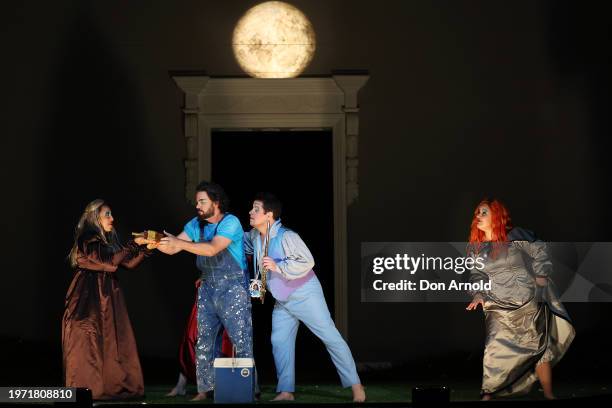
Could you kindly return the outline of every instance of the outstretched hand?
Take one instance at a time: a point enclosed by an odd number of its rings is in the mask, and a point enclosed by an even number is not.
[[[144,245],[148,243],[149,243],[149,241],[143,237],[136,237],[135,239],[134,237],[134,242],[139,245]]]
[[[168,254],[172,254],[176,253],[179,249],[178,245],[180,240],[175,236],[171,234],[164,230],[165,237],[161,238],[161,239],[157,247],[158,251]]]
[[[158,246],[158,242],[154,240],[147,239],[143,237],[136,237],[135,239],[134,237],[134,242],[139,245],[147,245],[147,249],[153,249],[157,247]]]
[[[481,295],[476,295],[473,299],[471,303],[466,307],[466,310],[470,311],[472,310],[476,310],[478,307],[478,305],[481,305],[482,308],[484,308],[484,300]]]

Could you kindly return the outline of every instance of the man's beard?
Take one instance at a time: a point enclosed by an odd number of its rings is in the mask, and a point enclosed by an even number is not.
[[[214,214],[214,208],[210,208],[207,213],[200,213],[198,210],[198,215],[199,219],[203,221],[213,216]]]

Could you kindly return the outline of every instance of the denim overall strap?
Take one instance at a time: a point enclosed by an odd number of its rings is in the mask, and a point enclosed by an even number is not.
[[[227,248],[226,248],[214,256],[197,256],[196,264],[201,273],[202,282],[212,278],[213,280],[222,276],[228,277],[229,276],[244,276],[244,282],[245,288],[248,288],[248,283],[246,275],[238,261],[233,257]],[[211,242],[206,240],[204,234],[204,226],[200,230],[199,242]],[[224,216],[215,227],[212,236],[215,236],[219,227],[226,217]]]

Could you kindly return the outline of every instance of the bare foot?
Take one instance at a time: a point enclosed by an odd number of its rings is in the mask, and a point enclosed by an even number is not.
[[[207,398],[207,394],[206,392],[202,392],[200,393],[199,393],[193,398],[189,401],[199,401],[206,400]]]
[[[182,373],[179,373],[178,381],[177,382],[175,386],[170,392],[165,395],[168,397],[174,397],[178,395],[182,396],[186,395],[186,391],[187,379]]]
[[[167,397],[183,396],[186,395],[186,388],[174,387],[171,391],[164,395]]]
[[[492,396],[489,394],[483,394],[481,400],[484,401],[488,401],[492,400]]]
[[[293,393],[287,392],[280,392],[276,397],[271,400],[272,401],[291,401],[295,400]]]
[[[365,388],[363,385],[359,384],[353,384],[352,387],[353,398],[353,402],[365,402],[366,398]]]
[[[549,400],[553,400],[556,399],[555,395],[551,392],[544,392],[544,397]]]

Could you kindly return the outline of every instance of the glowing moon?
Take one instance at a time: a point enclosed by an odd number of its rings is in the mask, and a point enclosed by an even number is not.
[[[285,78],[296,77],[305,69],[312,59],[316,47],[315,34],[310,22],[300,10],[289,4],[278,1],[268,1],[260,4],[248,10],[241,18],[234,29],[233,38],[233,47],[235,58],[243,70],[251,76],[261,78]]]

